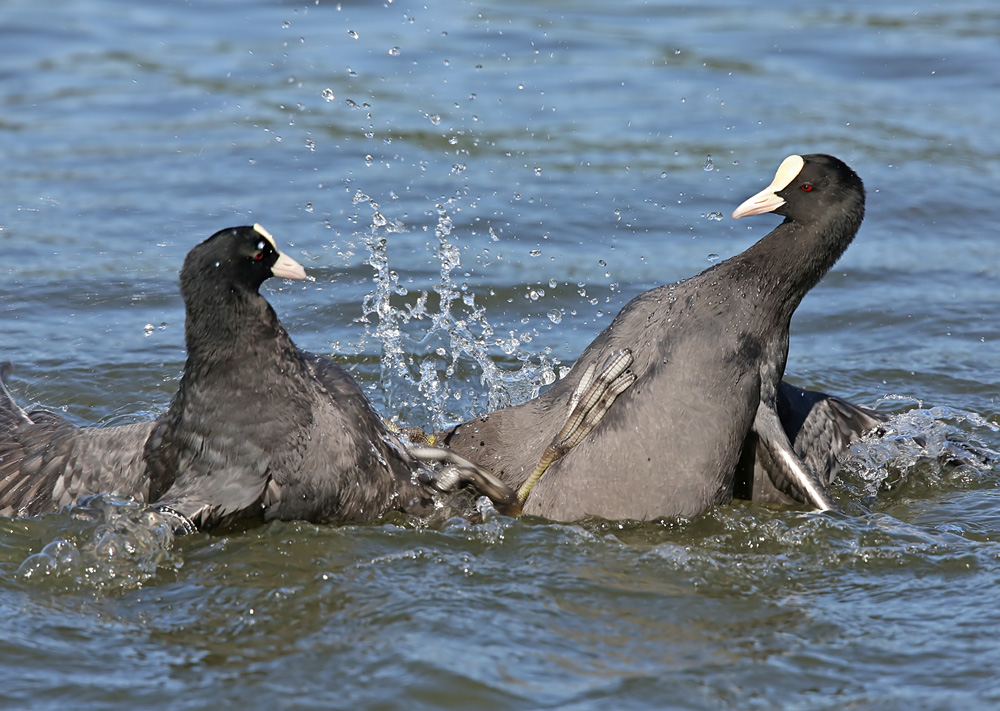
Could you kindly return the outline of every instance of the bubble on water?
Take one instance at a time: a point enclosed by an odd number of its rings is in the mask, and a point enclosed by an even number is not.
[[[326,88],[321,92],[321,96],[328,102],[332,102],[335,98],[334,91],[330,88]]]
[[[77,572],[80,564],[80,553],[74,544],[61,538],[57,538],[44,546],[41,551],[26,558],[19,567],[16,573],[17,578],[24,582],[36,580],[49,576],[58,576],[69,575]]]
[[[171,560],[174,535],[169,522],[158,512],[130,499],[123,499],[108,495],[85,497],[68,510],[73,530],[70,534],[56,538],[44,546],[40,552],[30,556],[21,563],[16,574],[19,580],[30,585],[54,584],[77,589],[86,586],[100,589],[121,590],[137,587],[156,574],[164,563],[180,564]]]
[[[705,162],[703,166],[704,171],[709,172],[714,171],[714,165],[713,160],[711,155],[709,153],[706,157]]]

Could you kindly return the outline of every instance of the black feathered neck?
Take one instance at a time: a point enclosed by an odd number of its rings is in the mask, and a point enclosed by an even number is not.
[[[185,336],[189,359],[218,360],[238,356],[262,342],[276,344],[279,350],[294,349],[290,338],[281,325],[273,309],[259,293],[259,286],[272,275],[272,268],[280,256],[272,243],[252,227],[237,227],[220,231],[191,250],[185,260],[180,276],[181,290],[186,309]]]

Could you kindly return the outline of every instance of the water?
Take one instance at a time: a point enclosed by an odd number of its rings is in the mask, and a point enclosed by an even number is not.
[[[0,152],[4,160],[0,331],[20,398],[59,407],[79,423],[119,424],[152,417],[166,406],[183,365],[183,314],[175,276],[187,249],[222,226],[261,222],[316,280],[267,285],[268,297],[301,347],[335,356],[350,367],[385,415],[427,427],[527,397],[559,374],[630,297],[739,252],[770,229],[776,218],[728,219],[732,208],[761,187],[788,153],[822,151],[841,156],[864,177],[869,197],[866,223],[843,259],[803,303],[793,323],[788,379],[896,413],[889,437],[856,444],[834,493],[848,515],[818,515],[742,503],[691,520],[637,525],[591,521],[572,526],[493,517],[479,527],[452,520],[430,528],[399,521],[366,528],[280,524],[175,540],[146,512],[108,498],[36,520],[0,520],[0,707],[21,709],[348,708],[902,709],[995,708],[999,701],[996,590],[1000,569],[997,460],[954,460],[956,435],[998,451],[998,240],[1000,10],[992,2],[774,3],[748,10],[744,3],[538,2],[141,4],[94,0],[48,3],[8,2],[0,10]]]

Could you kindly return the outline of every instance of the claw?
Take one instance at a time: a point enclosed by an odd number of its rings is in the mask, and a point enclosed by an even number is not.
[[[601,371],[595,378],[596,364],[592,362],[584,372],[570,399],[570,411],[562,428],[549,444],[538,463],[517,493],[517,499],[522,508],[533,488],[547,469],[583,440],[603,418],[617,397],[634,383],[637,377],[629,368],[634,360],[630,349],[623,349],[608,358]]]
[[[442,462],[450,467],[428,483],[443,493],[451,493],[464,484],[470,484],[482,494],[490,498],[499,513],[514,517],[520,515],[521,507],[516,493],[499,478],[449,449],[434,447],[412,447],[407,450],[415,459],[424,462]]]

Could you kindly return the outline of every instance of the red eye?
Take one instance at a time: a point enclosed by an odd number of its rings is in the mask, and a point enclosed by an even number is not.
[[[263,259],[264,253],[261,251],[259,251],[254,254],[253,259],[256,261],[260,261]]]
[[[800,189],[804,192],[808,192],[812,191],[814,186],[810,183],[805,183],[800,186]]]

